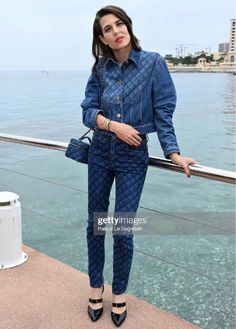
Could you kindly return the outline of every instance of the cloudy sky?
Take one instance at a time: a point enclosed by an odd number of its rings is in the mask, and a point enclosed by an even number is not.
[[[217,51],[219,43],[229,41],[230,19],[236,18],[235,5],[235,0],[199,0],[195,1],[177,0],[130,0],[110,1],[95,0],[0,0],[0,70],[88,70],[93,63],[93,59],[91,54],[92,26],[96,11],[102,7],[109,4],[117,5],[125,9],[133,21],[134,32],[141,42],[142,49],[156,51],[163,55],[171,53],[175,55],[177,45],[184,44],[186,55],[188,51],[194,52],[210,47],[212,51]]]

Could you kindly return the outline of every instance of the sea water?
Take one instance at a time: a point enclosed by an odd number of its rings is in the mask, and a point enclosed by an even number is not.
[[[204,328],[234,328],[234,322],[234,189],[232,185],[196,177],[187,178],[184,174],[149,167],[139,209],[139,214],[152,218],[152,231],[135,235],[135,247],[133,264],[129,284],[128,293],[133,294]],[[24,243],[64,262],[82,271],[87,272],[86,226],[87,216],[87,166],[73,161],[65,157],[63,152],[3,142],[0,141],[0,190],[9,190],[19,194],[22,207],[23,235]],[[0,76],[0,132],[17,135],[67,142],[72,137],[78,137],[88,129],[83,126],[80,104],[84,96],[84,89],[90,72],[37,71],[25,72],[1,71]],[[235,167],[235,76],[222,73],[173,73],[172,77],[176,87],[178,100],[173,122],[182,155],[194,158],[202,165],[233,171]],[[104,270],[105,283],[112,283],[112,235],[107,233],[106,242],[106,262]],[[149,155],[163,157],[156,133],[149,134]],[[110,210],[114,208],[114,187],[112,188]]]

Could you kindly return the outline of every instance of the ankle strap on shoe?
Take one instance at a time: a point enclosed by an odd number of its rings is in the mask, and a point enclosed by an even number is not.
[[[126,302],[121,302],[123,303],[112,303],[112,306],[115,307],[122,307],[126,306]]]
[[[94,304],[98,303],[102,303],[102,299],[103,301],[102,297],[101,299],[93,299],[89,298],[89,302]]]

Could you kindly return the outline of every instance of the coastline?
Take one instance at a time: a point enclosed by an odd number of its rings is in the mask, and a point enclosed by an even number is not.
[[[236,75],[236,67],[234,68],[224,69],[226,68],[214,68],[204,69],[192,66],[184,66],[180,67],[176,66],[177,67],[169,67],[169,71],[172,73],[231,73],[234,75]]]
[[[228,67],[220,66],[199,66],[201,67],[193,66],[176,66],[168,65],[169,71],[172,73],[215,73],[231,73],[235,75],[236,75],[236,65]]]

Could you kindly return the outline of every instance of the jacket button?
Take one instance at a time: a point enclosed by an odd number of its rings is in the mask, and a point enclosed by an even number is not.
[[[116,96],[115,98],[117,102],[118,101],[120,100],[120,96]]]
[[[120,112],[119,114],[118,112],[117,117],[120,118],[121,116]]]

